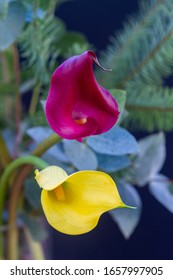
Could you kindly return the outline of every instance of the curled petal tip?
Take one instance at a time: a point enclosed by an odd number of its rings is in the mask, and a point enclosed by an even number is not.
[[[35,179],[39,174],[39,170],[37,168],[34,172],[35,176]]]
[[[96,56],[95,58],[93,58],[94,63],[98,66],[103,70],[107,72],[109,72],[113,70],[109,68],[104,68],[99,62]]]
[[[104,68],[100,63],[98,60],[97,56],[94,54],[96,53],[94,53],[91,51],[89,52],[93,60],[93,62],[103,70],[108,72],[111,71],[113,70],[109,68]]]
[[[34,173],[36,176],[38,172],[39,172],[37,168],[34,172]]]

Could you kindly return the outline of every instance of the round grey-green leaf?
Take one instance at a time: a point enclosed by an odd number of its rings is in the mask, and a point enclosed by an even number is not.
[[[138,153],[136,159],[134,163],[133,169],[135,176],[135,183],[139,186],[145,186],[161,169],[162,168],[166,158],[166,153],[165,136],[161,131],[160,133],[154,134],[146,137],[142,139],[138,142],[138,148],[139,146]]]
[[[97,157],[96,156],[94,152],[87,146],[83,143],[78,142],[75,140],[63,140],[64,148],[66,154],[72,164],[79,170],[93,170],[97,169],[98,165]]]
[[[156,199],[160,203],[170,212],[173,213],[173,195],[170,190],[169,187],[169,179],[165,176],[161,174],[156,174],[152,179],[149,184],[149,189],[151,193]]]
[[[134,154],[137,152],[138,147],[137,142],[132,134],[131,134],[125,129],[118,126],[114,126],[112,129],[107,132],[97,136],[92,136],[87,139],[87,143],[92,149],[98,153],[102,154],[113,155],[117,155]]]
[[[115,156],[102,154],[97,154],[98,163],[99,167],[100,168],[106,172],[114,172],[127,168],[130,164],[131,163],[129,159],[126,155],[119,156]]]
[[[23,5],[21,3],[14,1],[15,2],[11,2],[8,8],[8,12],[5,18],[0,20],[0,51],[4,51],[6,49],[13,43],[14,43],[17,38],[20,34],[22,30],[25,20],[25,9]]]

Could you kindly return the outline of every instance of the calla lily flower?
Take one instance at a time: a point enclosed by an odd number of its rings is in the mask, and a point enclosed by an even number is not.
[[[80,171],[68,176],[64,170],[56,166],[49,166],[41,171],[35,170],[35,178],[40,187],[43,188],[41,195],[41,201],[43,210],[50,225],[57,230],[63,233],[73,235],[83,234],[92,230],[97,224],[101,214],[114,208],[127,207],[122,201],[115,184],[111,177],[105,173],[98,171]]]
[[[90,51],[83,52],[83,54],[71,57],[58,67],[54,73],[51,80],[50,88],[45,108],[47,120],[51,128],[61,137],[67,139],[81,139],[87,136],[99,134],[103,133],[111,129],[118,119],[119,113],[117,102],[115,100],[112,96],[111,93],[98,84],[95,78],[93,70],[93,62],[105,70],[99,63],[94,52]]]

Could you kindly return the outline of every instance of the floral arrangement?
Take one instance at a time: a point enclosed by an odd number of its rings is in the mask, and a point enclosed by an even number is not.
[[[102,214],[108,212],[126,239],[130,238],[139,222],[142,210],[142,202],[137,187],[149,186],[150,193],[173,214],[172,180],[159,173],[166,159],[165,136],[164,132],[172,129],[173,123],[172,90],[161,82],[172,74],[172,61],[173,19],[170,1],[147,0],[145,5],[140,3],[139,16],[133,16],[121,33],[114,38],[106,50],[97,57],[95,48],[90,45],[83,34],[67,31],[64,23],[54,14],[62,1],[0,1],[0,70],[1,74],[0,89],[0,120],[1,124],[0,143],[0,259],[25,259],[28,251],[31,259],[45,259],[42,243],[48,233],[44,224],[45,218],[52,227],[63,234],[73,235],[86,234],[96,227]],[[148,136],[137,141],[131,132],[132,128],[151,132]]]

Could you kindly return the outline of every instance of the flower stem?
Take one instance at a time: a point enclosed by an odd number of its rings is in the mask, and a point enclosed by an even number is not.
[[[23,185],[23,182],[25,179],[29,174],[32,169],[32,165],[27,165],[23,167],[23,168],[17,175],[12,189],[10,193],[9,201],[8,205],[8,216],[7,237],[7,259],[14,260],[18,259],[18,250],[17,246],[18,242],[18,231],[16,223],[17,215],[17,211],[18,203],[22,189]]]
[[[40,86],[39,84],[34,88],[30,104],[29,111],[30,116],[33,117],[35,113],[39,99],[40,91]]]
[[[11,160],[9,153],[3,138],[2,134],[0,132],[0,160],[3,167],[6,167],[9,163]]]
[[[20,72],[19,55],[18,50],[16,44],[13,44],[12,47],[13,60],[13,64],[14,74],[15,84],[17,87],[17,89],[15,95],[15,127],[16,131],[14,147],[14,156],[17,156],[19,151],[19,146],[21,139],[21,130],[20,126],[22,115],[22,107],[21,98],[19,90],[20,82]]]
[[[15,224],[17,213],[16,214],[19,199],[22,191],[23,183],[25,179],[29,174],[32,168],[30,165],[25,165],[20,172],[17,174],[16,179],[14,185],[10,193],[9,202],[9,207],[8,211],[9,217],[8,221],[7,242],[7,259],[17,259],[18,255],[17,251],[18,233],[17,229],[15,225]],[[57,135],[53,134],[42,142],[32,151],[32,155],[37,156],[41,156],[45,152],[52,146],[60,141],[62,139]]]
[[[32,151],[32,155],[39,157],[40,156],[45,153],[48,149],[60,141],[62,138],[60,137],[56,134],[52,134],[51,136],[47,138],[42,142]]]
[[[0,226],[2,225],[3,219],[3,212],[5,201],[5,197],[7,190],[8,185],[8,181],[12,173],[18,168],[24,164],[30,164],[35,165],[40,168],[42,169],[48,166],[46,162],[45,162],[41,159],[35,156],[28,156],[24,157],[18,158],[13,161],[6,167],[4,172],[1,177],[0,184]],[[3,237],[1,231],[0,234],[0,258],[3,258]]]

